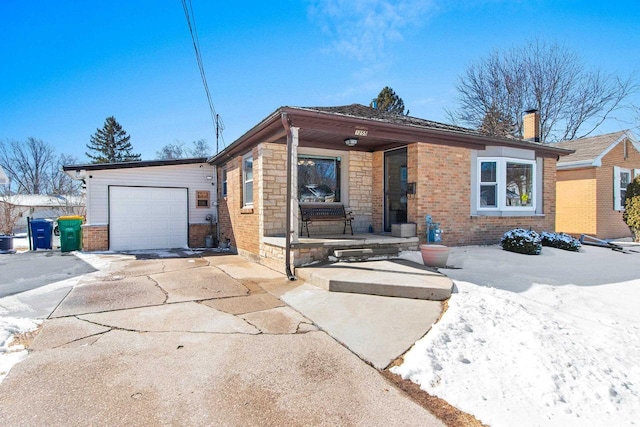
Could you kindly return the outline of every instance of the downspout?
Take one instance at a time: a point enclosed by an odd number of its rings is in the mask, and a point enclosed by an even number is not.
[[[290,267],[291,237],[291,225],[292,207],[291,205],[292,193],[291,189],[292,185],[292,139],[290,123],[286,112],[282,112],[281,117],[282,123],[286,132],[287,140],[287,155],[286,166],[287,170],[286,179],[286,214],[285,247],[285,271],[289,280],[296,280],[296,278],[292,272]]]

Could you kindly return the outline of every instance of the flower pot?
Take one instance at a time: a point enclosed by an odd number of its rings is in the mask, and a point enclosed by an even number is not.
[[[443,245],[429,244],[420,245],[421,253],[424,265],[431,267],[438,267],[442,268],[447,266],[446,265],[449,253],[449,248]]]

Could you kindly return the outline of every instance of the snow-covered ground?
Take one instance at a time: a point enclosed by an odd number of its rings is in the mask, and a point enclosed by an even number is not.
[[[424,390],[445,400],[493,427],[510,426],[631,426],[640,423],[640,279],[626,282],[589,286],[534,284],[523,291],[520,285],[517,291],[487,287],[455,280],[456,289],[449,302],[449,308],[432,330],[405,355],[404,363],[392,371],[419,384]],[[7,352],[12,334],[36,329],[40,320],[13,318],[1,309],[19,303],[0,298],[0,324],[0,383],[10,367],[26,356],[26,350]],[[83,258],[99,269],[106,269],[100,258],[81,254]],[[419,262],[419,253],[412,253],[407,258]],[[635,258],[624,258],[625,262],[636,262]],[[157,256],[171,256],[160,252]]]
[[[455,281],[456,290],[450,299],[448,309],[439,322],[405,356],[403,364],[391,370],[420,385],[423,390],[444,400],[493,427],[511,426],[628,426],[640,424],[640,280],[586,287],[572,285],[556,286],[535,284],[523,293],[481,286],[469,282]]]

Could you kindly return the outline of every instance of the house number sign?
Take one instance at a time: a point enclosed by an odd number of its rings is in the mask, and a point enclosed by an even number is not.
[[[355,132],[355,136],[361,136],[366,137],[368,134],[368,130],[356,129]]]

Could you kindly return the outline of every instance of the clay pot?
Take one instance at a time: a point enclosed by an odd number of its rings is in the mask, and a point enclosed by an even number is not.
[[[438,267],[442,268],[446,267],[446,265],[449,253],[449,249],[447,246],[434,244],[425,244],[420,246],[421,253],[424,265],[431,267]]]

